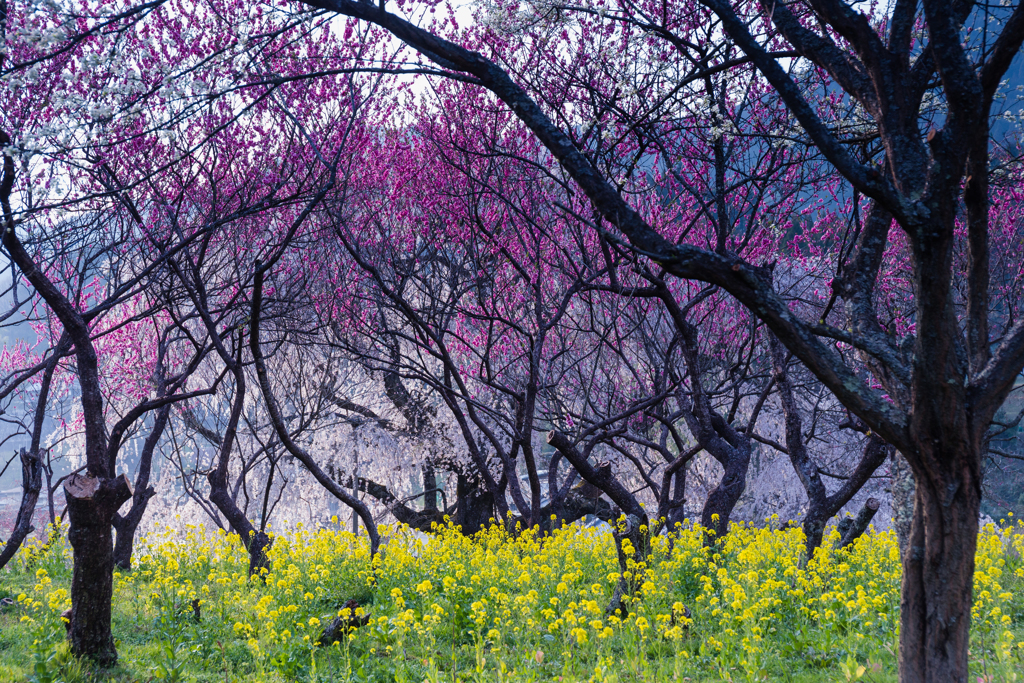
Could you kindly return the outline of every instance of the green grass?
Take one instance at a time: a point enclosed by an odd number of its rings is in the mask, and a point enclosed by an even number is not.
[[[566,530],[544,540],[529,532],[513,539],[497,527],[470,541],[448,528],[425,546],[396,530],[383,558],[371,566],[364,541],[335,530],[297,531],[275,538],[272,571],[262,580],[245,578],[247,560],[236,539],[194,528],[152,534],[137,548],[135,572],[116,576],[113,627],[120,660],[115,668],[99,670],[70,656],[59,615],[67,604],[70,564],[68,547],[59,538],[49,549],[27,548],[0,574],[0,594],[24,598],[0,612],[0,681],[334,681],[419,683],[505,681],[771,681],[808,682],[862,680],[877,683],[895,681],[899,570],[892,534],[868,534],[849,551],[824,550],[808,567],[801,567],[802,533],[736,526],[713,555],[701,548],[699,530],[681,529],[671,543],[657,539],[648,566],[635,567],[637,599],[623,619],[603,612],[619,571],[609,536],[590,531]],[[980,537],[972,641],[972,681],[1019,681],[1024,665],[1024,533],[990,527]],[[357,600],[371,619],[339,645],[316,647],[318,635],[349,598]],[[201,618],[196,621],[189,603],[202,599]],[[692,624],[681,617],[681,603],[692,611]]]

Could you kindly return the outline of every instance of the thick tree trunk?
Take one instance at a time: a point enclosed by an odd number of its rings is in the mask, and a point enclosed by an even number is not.
[[[802,523],[802,527],[805,535],[805,549],[806,553],[804,561],[808,562],[813,558],[814,554],[823,542],[824,530],[827,522],[830,517],[824,509],[810,505]]]
[[[933,447],[923,454],[932,469],[928,472],[916,472],[915,504],[907,551],[903,556],[899,673],[901,683],[965,683],[967,679],[971,606],[980,503],[980,449],[967,447],[958,452],[950,452],[950,443],[930,439],[921,443]]]
[[[4,567],[15,555],[27,536],[35,530],[32,521],[42,484],[41,477],[42,470],[40,458],[38,452],[22,449],[20,453],[23,491],[22,498],[15,524],[11,534],[0,554],[0,568]]]
[[[915,496],[915,482],[913,472],[904,455],[894,449],[891,459],[892,526],[896,533],[901,557],[905,555],[909,543],[911,524],[914,516]]]
[[[70,524],[69,538],[74,554],[71,595],[72,606],[68,636],[73,654],[86,656],[102,665],[109,666],[117,662],[117,655],[111,630],[111,605],[113,589],[113,566],[112,519],[117,510],[133,493],[124,475],[115,479],[103,479],[89,475],[72,475],[64,484]]]
[[[746,479],[750,458],[749,449],[735,448],[735,456],[726,461],[722,478],[717,486],[711,491],[703,507],[701,521],[703,527],[713,533],[709,533],[707,539],[709,544],[725,536],[733,510],[745,490]]]
[[[453,522],[462,527],[462,532],[466,534],[473,534],[488,526],[494,518],[494,498],[492,494],[469,480],[465,475],[459,474],[457,481],[457,506]]]

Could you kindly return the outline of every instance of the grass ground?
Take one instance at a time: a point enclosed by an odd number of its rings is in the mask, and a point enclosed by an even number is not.
[[[404,530],[392,530],[383,557],[371,564],[365,541],[332,527],[313,531],[298,529],[274,537],[271,572],[259,578],[246,577],[247,559],[236,538],[194,527],[158,530],[139,543],[133,572],[115,575],[114,626],[120,660],[116,668],[97,672],[69,655],[59,614],[69,605],[70,553],[58,533],[50,547],[27,547],[0,575],[0,597],[11,596],[15,603],[0,609],[0,681],[351,681],[355,682],[610,681],[894,681],[899,598],[899,556],[891,533],[869,533],[847,551],[824,549],[802,567],[802,531],[736,526],[712,554],[702,547],[700,529],[685,528],[656,539],[648,563],[629,572],[637,594],[626,615],[605,613],[619,570],[610,536],[595,529],[568,528],[542,539],[529,532],[513,538],[497,526],[470,540],[447,528],[425,545]],[[979,540],[972,633],[972,682],[1024,681],[1024,526],[986,527]],[[368,621],[329,647],[316,645],[325,626],[340,614]]]

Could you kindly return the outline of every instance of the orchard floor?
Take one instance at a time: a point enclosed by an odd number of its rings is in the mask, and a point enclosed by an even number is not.
[[[277,534],[271,551],[272,570],[261,579],[246,578],[247,558],[236,538],[194,527],[150,533],[137,548],[133,572],[115,574],[114,631],[121,660],[115,669],[99,672],[68,656],[60,614],[69,604],[70,551],[59,539],[48,548],[28,547],[0,574],[0,597],[10,595],[16,602],[0,609],[0,681],[349,681],[422,683],[504,681],[894,681],[899,598],[899,553],[891,533],[868,533],[849,550],[833,551],[828,544],[802,569],[802,531],[736,526],[712,555],[702,548],[700,530],[686,527],[656,538],[648,566],[629,573],[636,584],[636,600],[622,618],[604,613],[620,571],[609,534],[573,526],[542,539],[529,532],[512,539],[497,526],[470,540],[447,528],[425,545],[408,531],[392,530],[382,559],[371,566],[365,539],[331,528]],[[971,649],[972,681],[1024,681],[1024,525],[987,525],[979,539]],[[350,599],[367,622],[328,648],[315,645],[322,631]]]

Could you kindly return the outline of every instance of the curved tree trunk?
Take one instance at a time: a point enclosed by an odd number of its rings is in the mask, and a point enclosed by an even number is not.
[[[314,458],[294,441],[288,430],[270,384],[269,377],[260,344],[259,333],[264,275],[274,261],[262,265],[257,261],[250,313],[250,349],[252,353],[258,381],[272,425],[284,448],[304,466],[323,487],[341,502],[353,510],[354,514],[362,519],[369,539],[371,557],[377,553],[380,541],[378,529],[372,514],[367,505],[354,494],[343,489],[321,468]],[[265,536],[261,531],[259,535]]]
[[[750,460],[750,449],[735,448],[732,456],[723,463],[724,473],[719,483],[710,493],[703,507],[701,521],[702,526],[709,531],[707,542],[712,542],[726,535],[732,512],[745,490],[746,478]]]
[[[855,518],[847,518],[841,521],[837,528],[842,536],[837,547],[841,549],[845,548],[851,545],[861,536],[866,532],[873,518],[880,506],[880,501],[875,498],[869,498],[864,504]]]
[[[438,510],[435,504],[433,511],[427,507],[421,511],[415,509],[397,498],[386,486],[375,481],[364,477],[356,477],[357,490],[365,493],[384,505],[387,509],[399,522],[424,533],[432,532],[432,525],[442,525],[444,521],[445,510]],[[351,476],[344,480],[344,474],[328,463],[325,470],[330,477],[340,485],[349,487],[353,486]]]
[[[71,591],[72,609],[68,634],[73,655],[88,657],[102,664],[113,664],[117,657],[111,632],[110,616],[112,593],[112,544],[111,520],[121,504],[131,496],[131,489],[124,477],[112,478],[107,466],[107,440],[97,358],[88,324],[80,312],[48,278],[25,249],[18,238],[10,202],[15,170],[12,158],[5,155],[0,193],[4,222],[2,241],[9,255],[64,326],[60,348],[68,341],[74,344],[83,417],[87,474],[70,476],[64,485],[69,512],[69,539],[74,550],[74,564]],[[0,130],[0,148],[10,143],[8,135]],[[37,419],[33,439],[36,444],[42,420]]]
[[[650,518],[633,493],[614,475],[608,463],[595,467],[587,459],[563,433],[553,430],[547,433],[547,442],[560,452],[573,466],[589,487],[608,496],[618,507],[612,509],[609,522],[612,526],[621,571],[615,592],[607,609],[610,614],[619,611],[623,615],[628,611],[621,598],[625,595],[631,595],[636,586],[643,583],[636,575],[627,577],[627,571],[635,570],[635,565],[646,561],[650,547]],[[625,545],[631,546],[632,552],[627,551]]]
[[[813,461],[803,436],[802,419],[794,390],[789,375],[789,357],[785,348],[775,335],[770,335],[769,341],[775,381],[785,419],[786,451],[797,475],[808,497],[808,510],[802,524],[805,535],[806,561],[810,561],[822,543],[826,524],[834,516],[852,499],[885,460],[890,449],[885,441],[862,426],[860,430],[868,433],[861,455],[853,471],[839,488],[831,494],[827,492],[818,467]],[[871,517],[863,519],[865,529]],[[870,515],[878,508],[876,504]]]
[[[140,458],[131,508],[124,516],[114,515],[114,525],[117,531],[114,552],[114,564],[122,570],[130,570],[135,533],[147,509],[149,500],[155,495],[155,491],[149,484],[151,475],[153,454],[169,420],[170,404],[157,411],[153,427],[144,444]]]
[[[151,486],[140,494],[137,489],[134,495],[132,507],[126,515],[113,519],[113,525],[116,530],[113,558],[114,565],[120,570],[127,571],[132,570],[132,558],[135,535],[138,527],[143,517],[149,501],[155,494],[155,490]]]
[[[218,454],[217,467],[208,474],[207,478],[210,485],[209,499],[226,518],[232,530],[238,534],[249,555],[249,576],[255,575],[265,568],[269,570],[270,562],[266,552],[271,544],[271,540],[267,534],[257,530],[237,504],[228,487],[228,472],[231,453],[236,439],[237,427],[243,410],[246,386],[244,373],[241,364],[241,339],[239,338],[236,350],[238,358],[233,357],[221,343],[218,349],[222,358],[235,378],[235,394],[229,418]],[[215,331],[215,326],[209,325],[208,330]]]
[[[12,534],[0,554],[0,568],[4,567],[16,553],[27,536],[33,531],[32,520],[42,486],[42,475],[44,468],[40,447],[43,427],[52,379],[58,362],[67,352],[70,345],[68,336],[64,333],[55,348],[42,376],[35,411],[32,436],[29,449],[22,449],[19,455],[21,460],[23,495]],[[53,522],[53,492],[49,486],[50,470],[46,467],[47,481],[47,493],[51,519]]]
[[[41,462],[38,452],[22,449],[19,456],[21,460],[23,495],[12,533],[6,544],[0,552],[0,568],[4,567],[15,555],[27,536],[33,532],[32,519],[39,496],[42,484],[42,469]]]

